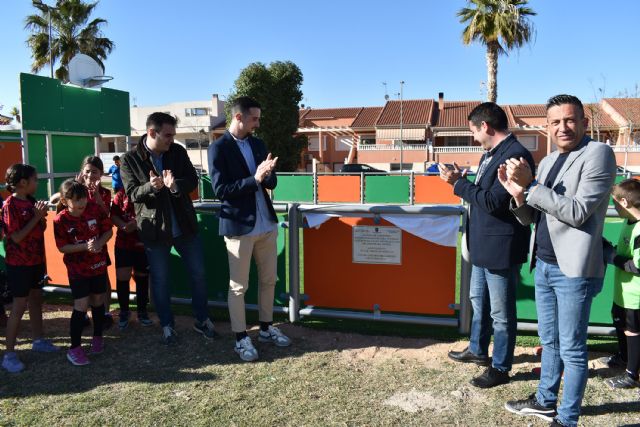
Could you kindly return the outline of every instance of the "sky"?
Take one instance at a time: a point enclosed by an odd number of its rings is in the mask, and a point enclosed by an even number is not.
[[[130,92],[132,105],[149,106],[181,101],[206,100],[215,92],[223,97],[230,93],[241,70],[252,62],[293,61],[301,68],[304,78],[302,103],[313,108],[384,105],[385,85],[390,98],[397,98],[403,80],[403,99],[434,99],[443,91],[447,100],[481,100],[487,97],[482,83],[487,79],[485,48],[478,44],[466,46],[461,43],[462,24],[457,21],[456,12],[467,3],[463,0],[327,0],[312,2],[285,0],[245,0],[241,1],[197,0],[101,0],[93,15],[108,20],[103,33],[115,42],[115,48],[106,61],[106,74],[115,78],[105,86]],[[551,96],[560,93],[575,94],[585,102],[593,102],[602,95],[614,96],[621,91],[634,91],[640,80],[640,32],[637,28],[640,0],[530,0],[530,6],[539,14],[531,18],[537,33],[532,44],[499,59],[498,84],[498,102],[506,104],[543,103]],[[5,114],[14,106],[19,106],[19,72],[30,72],[31,58],[26,42],[25,17],[35,11],[30,0],[2,0],[2,24],[0,28],[0,104]],[[39,73],[48,76],[48,67]],[[55,0],[43,0],[52,6]]]

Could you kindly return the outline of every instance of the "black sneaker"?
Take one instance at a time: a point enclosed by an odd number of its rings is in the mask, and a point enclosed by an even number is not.
[[[623,355],[619,352],[616,354],[599,358],[598,361],[604,364],[611,369],[626,369],[627,363]]]
[[[177,334],[175,330],[170,326],[164,326],[166,327],[162,327],[162,341],[165,345],[169,346],[176,345],[177,343]]]
[[[623,374],[606,380],[605,383],[614,389],[624,389],[635,388],[640,387],[640,381],[631,377],[627,371]]]
[[[200,322],[196,320],[194,323],[193,329],[197,332],[201,334],[206,338],[211,339],[219,338],[219,334],[215,331],[213,322],[208,318],[204,321]]]
[[[550,427],[564,427],[564,425],[555,418],[551,421]]]
[[[104,314],[103,323],[103,330],[107,330],[113,326],[114,322],[112,314],[110,312]]]
[[[508,372],[501,371],[491,366],[489,366],[480,376],[473,378],[470,382],[473,386],[484,389],[489,388],[508,383],[510,379]]]
[[[545,407],[538,403],[534,393],[527,399],[523,400],[509,401],[505,403],[505,409],[520,416],[533,415],[551,423],[556,415],[556,409]]]
[[[448,357],[453,360],[460,362],[469,363],[474,363],[481,366],[489,366],[491,362],[490,358],[486,356],[478,356],[471,352],[468,347],[459,352],[453,351],[448,352]]]

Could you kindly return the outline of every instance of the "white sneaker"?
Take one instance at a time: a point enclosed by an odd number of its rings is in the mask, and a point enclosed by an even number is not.
[[[272,343],[279,347],[286,347],[291,345],[291,340],[285,335],[276,327],[270,325],[267,331],[259,331],[258,341]]]
[[[249,362],[254,361],[258,359],[258,353],[252,343],[251,339],[247,336],[239,341],[237,341],[234,349],[235,351],[240,357],[244,361]]]

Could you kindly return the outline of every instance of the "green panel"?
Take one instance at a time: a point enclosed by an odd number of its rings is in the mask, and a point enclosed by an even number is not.
[[[535,306],[535,293],[533,272],[529,273],[529,263],[525,263],[521,271],[521,282],[517,290],[517,312],[519,320],[526,320],[533,321],[537,320],[537,314]],[[612,321],[610,312],[613,299],[613,289],[614,267],[609,265],[606,272],[603,289],[593,300],[590,317],[590,324],[611,324]],[[604,230],[604,236],[616,246],[618,238],[622,228],[623,220],[611,218],[607,218]]]
[[[23,129],[34,130],[63,131],[63,112],[62,105],[61,84],[59,80],[25,73],[20,73],[20,80],[22,124]]]
[[[207,175],[203,175],[201,176],[200,185],[200,191],[203,199],[209,200],[213,200],[216,199],[213,190],[211,183],[210,177]]]
[[[38,186],[34,197],[38,200],[47,200],[51,197],[50,196],[48,189],[48,179],[38,179]]]
[[[47,173],[48,169],[47,165],[46,148],[46,136],[41,134],[27,134],[27,140],[26,142],[28,150],[28,163],[35,167],[39,174]]]
[[[54,173],[60,173],[67,172],[71,173],[79,171],[82,161],[86,156],[94,154],[94,138],[85,136],[52,135],[52,141],[53,163]]]
[[[388,203],[409,204],[409,176],[371,176],[365,176],[365,203]]]
[[[278,175],[278,184],[274,191],[274,200],[279,201],[312,202],[313,202],[313,176],[307,175]]]
[[[64,132],[95,133],[100,133],[101,122],[101,92],[97,90],[81,88],[73,86],[62,85],[61,90],[62,96]]]
[[[226,302],[227,298],[229,281],[228,258],[223,237],[218,235],[218,221],[217,214],[212,212],[199,212],[198,217],[200,232],[200,236],[204,245],[204,253],[208,294],[209,300],[222,301]],[[173,248],[170,264],[170,273],[172,288],[172,296],[183,297],[190,297],[191,293],[188,275],[184,266],[175,250]],[[277,264],[278,278],[275,291],[275,302],[279,305],[286,305],[288,301],[284,294],[286,290],[286,266],[285,231],[279,229],[277,243],[278,259]],[[252,304],[257,304],[257,270],[253,261],[250,272],[249,288],[245,296],[245,303]],[[278,214],[279,221],[284,221],[284,215]]]
[[[101,120],[100,133],[107,134],[126,135],[130,135],[131,126],[130,121],[129,93],[122,91],[106,88],[101,88]]]
[[[0,142],[20,142],[21,140],[21,134],[20,132],[10,131],[0,131]]]

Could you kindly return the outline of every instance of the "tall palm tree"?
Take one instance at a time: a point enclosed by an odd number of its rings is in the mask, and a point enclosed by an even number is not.
[[[468,44],[477,41],[486,46],[487,50],[486,57],[488,74],[487,97],[490,102],[497,102],[497,82],[498,60],[499,54],[507,54],[510,50],[519,48],[531,41],[534,35],[534,28],[528,17],[537,15],[531,8],[527,7],[528,0],[468,0],[468,7],[462,8],[457,14],[461,23],[467,24],[462,34],[463,43]]]
[[[29,15],[25,20],[25,29],[32,31],[27,40],[27,45],[31,48],[33,61],[32,66],[32,72],[37,72],[50,62],[50,45],[52,50],[53,63],[59,62],[59,67],[55,72],[55,77],[63,81],[68,81],[68,64],[72,57],[78,53],[86,54],[96,60],[104,70],[104,61],[114,48],[114,44],[110,39],[103,37],[101,27],[108,22],[100,17],[89,21],[90,16],[99,2],[85,3],[81,0],[57,0],[55,7],[50,7],[37,0],[32,0],[33,6],[39,10],[39,14]],[[49,13],[51,13],[52,33],[51,41],[49,39]]]

